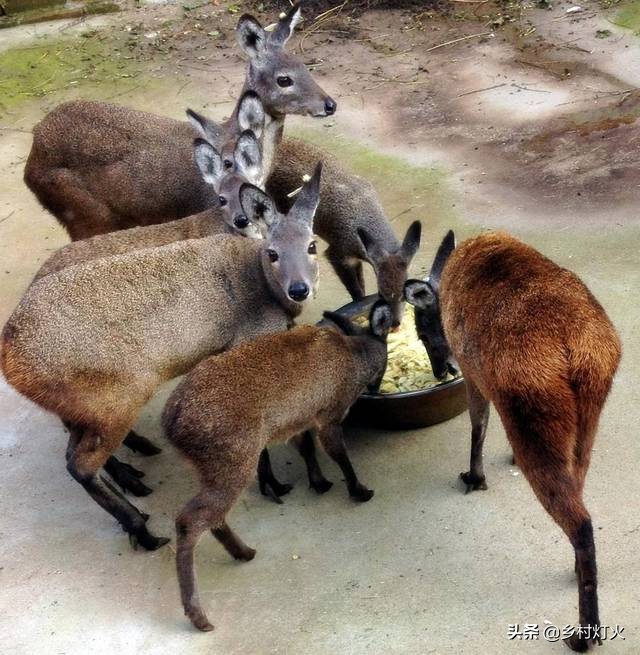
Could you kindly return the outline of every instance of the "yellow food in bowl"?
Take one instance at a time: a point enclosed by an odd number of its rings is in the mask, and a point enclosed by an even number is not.
[[[397,331],[389,333],[387,342],[388,352],[388,364],[379,390],[380,394],[391,394],[395,393],[422,390],[452,379],[451,375],[439,381],[434,376],[426,350],[416,331],[415,326],[414,307],[407,306],[401,325]],[[368,325],[367,317],[355,317],[355,322],[361,325]]]

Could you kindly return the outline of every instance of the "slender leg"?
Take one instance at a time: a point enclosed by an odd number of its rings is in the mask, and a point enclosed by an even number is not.
[[[134,431],[130,431],[125,438],[123,442],[124,445],[131,450],[145,456],[152,456],[161,453],[162,449],[158,447],[148,439],[138,434]]]
[[[483,466],[483,448],[489,416],[489,403],[481,394],[477,388],[471,381],[467,379],[466,386],[470,417],[472,426],[472,431],[470,461],[470,471],[459,474],[466,486],[465,494],[475,490],[486,490],[487,486]]]
[[[89,428],[82,429],[76,426],[72,429],[77,443],[67,462],[67,470],[83,487],[92,498],[104,509],[117,519],[125,531],[129,533],[134,543],[139,543],[148,550],[154,550],[167,543],[169,539],[156,537],[147,530],[144,516],[110,485],[105,482],[98,474],[101,468],[106,462],[121,440],[117,433],[98,432]]]
[[[306,465],[310,488],[314,489],[318,494],[325,494],[334,484],[325,478],[317,461],[314,438],[310,430],[304,433],[294,438],[294,442]]]
[[[361,300],[365,297],[365,290],[362,266],[362,262],[352,265],[344,261],[344,259],[330,247],[324,252],[328,260],[339,278],[355,302]]]
[[[219,528],[213,528],[211,531],[214,536],[224,547],[231,556],[238,560],[245,561],[250,561],[255,557],[256,551],[244,543],[231,529],[224,520]]]
[[[360,483],[357,477],[350,460],[344,442],[342,428],[338,425],[333,425],[323,428],[318,435],[319,439],[323,447],[327,453],[340,467],[344,475],[350,496],[355,500],[365,502],[371,499],[374,495],[374,491],[369,489]]]
[[[202,491],[189,501],[179,514],[176,521],[177,543],[177,551],[176,562],[182,602],[185,614],[197,629],[204,631],[213,630],[213,626],[209,621],[201,605],[197,588],[194,560],[194,550],[200,536],[206,529],[210,529],[214,535],[233,557],[250,560],[256,552],[247,546],[229,529],[224,518],[243,489],[246,479],[233,477],[225,481],[230,487],[215,490],[211,489]]]
[[[258,479],[260,492],[264,495],[269,497],[278,504],[282,504],[283,502],[280,497],[287,494],[292,490],[293,486],[289,484],[280,483],[275,477],[272,470],[269,452],[265,447],[261,452],[258,464]]]
[[[145,485],[139,478],[144,477],[144,473],[130,465],[119,461],[116,457],[110,456],[105,463],[104,469],[119,486],[125,491],[129,491],[134,495],[139,497],[149,495],[153,490]]]
[[[595,549],[591,519],[582,499],[582,484],[580,472],[574,467],[574,454],[578,437],[576,425],[577,408],[565,399],[573,397],[568,388],[563,396],[564,403],[559,402],[559,398],[513,398],[496,403],[520,468],[543,506],[568,537],[574,549],[579,591],[579,627],[567,642],[568,646],[578,652],[583,652],[600,640],[596,632],[600,625],[597,592],[597,571]]]

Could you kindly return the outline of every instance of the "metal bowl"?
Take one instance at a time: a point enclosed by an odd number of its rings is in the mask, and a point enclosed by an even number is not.
[[[386,429],[414,429],[436,424],[453,418],[467,409],[467,403],[464,379],[460,377],[422,390],[389,394],[363,394],[350,409],[348,421]],[[378,296],[371,295],[360,301],[350,303],[336,310],[336,312],[350,318],[366,314]]]

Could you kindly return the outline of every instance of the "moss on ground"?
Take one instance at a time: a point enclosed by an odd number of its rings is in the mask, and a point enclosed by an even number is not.
[[[90,84],[113,83],[125,83],[138,74],[139,70],[130,60],[125,59],[126,51],[122,50],[111,38],[107,41],[92,33],[85,38],[80,38],[57,40],[46,40],[32,47],[11,49],[0,53],[0,117],[22,102]]]
[[[640,35],[640,0],[632,0],[621,5],[612,22],[617,25],[634,31],[635,34]]]

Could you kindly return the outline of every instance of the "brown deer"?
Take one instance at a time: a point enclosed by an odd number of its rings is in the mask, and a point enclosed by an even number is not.
[[[124,440],[141,409],[161,384],[192,369],[200,360],[263,334],[288,328],[318,283],[318,268],[312,222],[319,198],[320,164],[287,216],[279,214],[267,194],[248,183],[239,190],[244,210],[249,217],[258,216],[269,224],[267,239],[258,240],[222,235],[184,241],[90,261],[49,274],[31,285],[3,330],[0,363],[7,381],[28,398],[59,416],[71,432],[67,452],[67,469],[97,503],[117,519],[135,542],[152,551],[168,541],[150,534],[143,515],[99,475],[103,467],[121,487],[135,494],[141,492],[139,477],[112,454]]]
[[[174,220],[200,212],[215,204],[216,195],[203,180],[193,160],[192,144],[195,137],[203,136],[219,150],[223,143],[247,128],[239,116],[239,106],[226,123],[218,125],[190,112],[191,123],[173,120],[102,102],[74,101],[58,106],[34,128],[34,141],[25,169],[25,182],[42,203],[65,227],[73,240],[130,227]],[[240,18],[237,28],[238,41],[249,59],[243,91],[253,90],[263,100],[266,120],[263,138],[265,168],[269,168],[275,140],[280,138],[286,113],[326,116],[335,112],[336,104],[314,81],[302,61],[283,49],[300,17],[300,8],[296,4],[271,32],[267,33],[253,17],[245,15]]]
[[[489,233],[464,242],[455,250],[454,234],[449,231],[438,251],[427,281],[409,280],[405,287],[406,299],[416,307],[416,326],[431,361],[435,375],[441,378],[458,363],[466,383],[472,427],[470,470],[460,475],[468,491],[487,488],[482,460],[482,451],[489,414],[489,402],[493,403],[501,419],[517,462],[542,505],[566,534],[575,550],[575,567],[579,588],[579,628],[567,641],[572,650],[583,652],[600,640],[595,547],[591,519],[583,501],[583,489],[598,422],[620,359],[621,344],[614,328],[600,304],[576,275],[563,269],[532,248],[505,233]]]
[[[252,478],[262,450],[270,443],[295,439],[302,431],[313,430],[325,450],[342,469],[350,495],[356,501],[367,502],[374,493],[359,482],[347,453],[340,424],[352,404],[367,387],[377,385],[385,370],[387,358],[386,337],[392,322],[391,310],[384,301],[378,301],[371,309],[368,331],[339,315],[324,313],[339,329],[332,327],[301,326],[286,332],[265,336],[216,357],[205,359],[184,379],[169,399],[163,413],[163,424],[170,440],[197,470],[201,486],[200,492],[185,505],[176,520],[177,544],[177,568],[184,611],[195,627],[206,632],[213,629],[200,604],[194,570],[194,549],[200,536],[208,528],[234,559],[252,560],[255,554],[227,525],[226,516]]]

